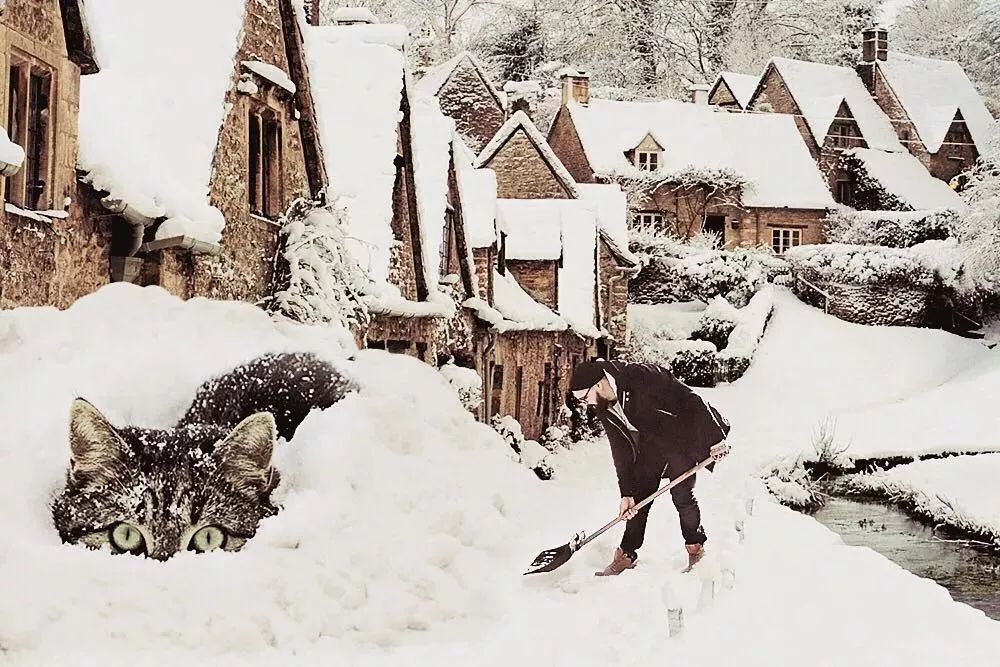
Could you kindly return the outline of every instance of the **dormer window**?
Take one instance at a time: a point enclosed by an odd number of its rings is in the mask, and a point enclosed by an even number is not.
[[[850,122],[837,121],[832,124],[830,130],[834,146],[840,148],[849,148],[855,145],[855,140],[859,138],[854,123]]]
[[[659,151],[640,150],[636,152],[636,166],[642,170],[652,172],[658,170],[659,166],[659,161],[660,155]]]

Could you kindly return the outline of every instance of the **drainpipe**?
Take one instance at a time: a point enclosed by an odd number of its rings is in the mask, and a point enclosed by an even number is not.
[[[132,228],[132,240],[126,257],[133,257],[140,249],[146,229],[155,223],[155,219],[144,215],[138,211],[132,206],[123,200],[108,196],[100,200],[105,209],[114,214],[121,216]]]
[[[143,244],[140,249],[143,252],[149,252],[171,248],[177,248],[189,251],[194,254],[210,255],[215,256],[221,254],[221,245],[206,242],[187,236],[176,236],[166,239],[158,240]]]
[[[482,357],[483,380],[484,384],[488,391],[485,392],[484,401],[482,411],[483,417],[482,421],[487,424],[491,416],[489,412],[492,401],[492,396],[494,389],[492,386],[492,374],[489,361],[495,347],[498,337],[498,333],[491,331],[487,331],[487,344],[483,350]]]

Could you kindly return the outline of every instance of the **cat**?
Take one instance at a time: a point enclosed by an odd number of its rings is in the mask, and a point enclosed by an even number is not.
[[[64,542],[84,545],[165,560],[180,552],[239,551],[254,534],[261,519],[278,513],[270,498],[279,476],[270,463],[277,437],[289,440],[312,409],[326,409],[357,388],[354,383],[329,364],[310,354],[275,354],[262,356],[202,385],[186,413],[174,427],[166,430],[113,426],[94,405],[78,397],[71,407],[69,436],[70,459],[64,488],[51,505],[55,527]]]

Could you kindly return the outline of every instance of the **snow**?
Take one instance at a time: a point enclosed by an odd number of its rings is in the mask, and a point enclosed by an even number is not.
[[[550,575],[519,576],[536,552],[563,543],[575,529],[595,529],[618,508],[618,490],[606,441],[588,442],[546,457],[557,473],[546,483],[509,459],[509,448],[492,430],[471,420],[440,373],[406,356],[367,350],[346,361],[351,345],[329,329],[273,321],[250,305],[194,299],[185,303],[158,289],[116,284],[83,299],[67,310],[27,309],[0,312],[0,375],[21,377],[17,387],[0,386],[5,436],[0,442],[0,503],[19,510],[0,514],[0,567],[7,595],[0,596],[0,643],[10,664],[124,664],[201,662],[248,665],[339,662],[374,667],[403,664],[550,665],[731,664],[782,666],[993,664],[1000,649],[1000,625],[868,549],[848,546],[818,522],[772,503],[749,476],[758,460],[806,446],[814,417],[871,407],[865,423],[838,422],[838,435],[856,435],[884,421],[872,442],[919,447],[949,432],[969,436],[975,419],[982,443],[995,438],[996,355],[974,342],[932,331],[865,327],[839,322],[777,291],[775,315],[748,375],[730,386],[702,391],[733,422],[733,455],[711,473],[699,475],[697,489],[712,558],[691,577],[677,573],[685,559],[676,516],[666,501],[652,513],[639,567],[614,581],[600,582],[591,573],[606,564],[621,532],[614,529]],[[292,441],[277,446],[282,512],[266,520],[246,549],[238,554],[184,555],[159,563],[61,545],[52,530],[46,502],[61,482],[67,461],[66,409],[78,393],[97,403],[114,422],[164,426],[178,417],[201,381],[266,351],[314,350],[358,379],[363,390],[328,410],[311,414]],[[684,607],[684,634],[668,639],[665,587]],[[939,430],[913,440],[914,433],[936,421]],[[728,567],[731,585],[710,590]],[[912,398],[950,390],[919,406]],[[746,516],[745,499],[755,498],[753,516]],[[129,365],[107,364],[109,358],[131,358]]]
[[[921,57],[890,51],[885,62],[879,62],[878,67],[884,72],[887,81],[912,122],[929,153],[938,153],[957,112],[961,112],[971,136],[979,151],[985,153],[996,130],[997,124],[962,67],[956,62]]]
[[[838,243],[816,245],[803,245],[790,248],[783,256],[796,270],[803,271],[810,280],[816,279],[825,282],[842,283],[854,285],[930,285],[931,274],[909,249],[869,245],[854,245]]]
[[[441,247],[443,242],[446,208],[448,204],[448,183],[451,143],[454,132],[454,122],[442,114],[436,98],[411,96],[411,131],[415,188],[418,210],[418,224],[420,232],[425,280],[430,291],[436,290],[440,273]]]
[[[973,533],[994,538],[1000,545],[1000,495],[997,491],[996,481],[1000,472],[1000,454],[982,454],[920,461],[865,475],[852,479],[851,488],[859,490],[864,489],[877,492],[913,507],[914,511],[937,523],[942,523]]]
[[[741,108],[746,108],[755,92],[760,80],[760,76],[729,72],[721,72],[718,76],[718,80],[723,81],[729,89]]]
[[[567,322],[547,307],[537,301],[524,290],[510,271],[501,274],[494,270],[494,303],[496,311],[513,324],[506,324],[502,322],[490,322],[499,330],[520,330],[561,331],[567,328]]]
[[[24,149],[19,145],[11,141],[5,128],[0,125],[0,162],[16,167],[20,167],[23,163],[25,156]]]
[[[234,59],[241,36],[245,6],[243,0],[218,0],[207,4],[200,0],[178,0],[166,3],[155,0],[91,0],[84,5],[102,71],[80,78],[79,150],[78,165],[95,189],[106,190],[150,218],[181,216],[197,223],[197,239],[218,244],[226,220],[220,210],[210,205],[208,195],[219,131],[227,114],[224,97],[232,84],[235,67]],[[185,47],[178,48],[178,35],[182,35]]]
[[[697,330],[706,306],[703,302],[697,301],[660,304],[639,304],[629,303],[628,308],[628,321],[633,331],[642,331],[658,338],[681,340],[689,338],[692,333]]]
[[[329,43],[344,41],[386,46],[398,50],[403,50],[409,45],[410,39],[409,31],[405,26],[397,24],[362,24],[327,26],[312,26],[305,24],[303,29],[313,34],[321,41]],[[356,61],[361,64],[365,61]]]
[[[760,340],[764,333],[766,324],[774,308],[774,289],[773,285],[768,285],[754,295],[746,306],[735,313],[736,324],[729,336],[726,348],[719,353],[722,358],[732,358],[739,357],[750,359],[754,357]]]
[[[334,23],[349,22],[361,22],[373,24],[377,23],[377,19],[371,10],[365,7],[339,7],[333,14],[332,19]]]
[[[629,251],[628,222],[627,204],[625,194],[618,184],[577,184],[582,199],[592,202],[596,208],[599,229],[606,239],[617,253],[627,260],[637,264],[640,260]]]
[[[480,153],[475,164],[479,167],[488,166],[490,161],[516,132],[522,131],[535,147],[572,198],[580,198],[580,194],[576,182],[563,164],[555,154],[544,137],[525,112],[517,111],[511,117],[497,132]]]
[[[388,281],[391,248],[394,242],[392,230],[392,196],[395,173],[394,160],[397,154],[397,124],[401,118],[400,103],[403,87],[403,54],[393,47],[352,38],[345,34],[358,26],[311,28],[306,31],[306,53],[326,167],[332,188],[332,197],[347,209],[349,250],[375,281]]]
[[[869,148],[892,151],[904,151],[890,120],[875,102],[854,69],[785,58],[774,58],[772,62],[786,84],[805,119],[816,142],[822,146],[842,102],[846,102]]]
[[[466,229],[467,240],[470,248],[486,248],[497,242],[496,216],[497,216],[496,173],[489,169],[475,169],[470,166],[459,166],[455,171],[462,204],[462,211]]]
[[[630,177],[646,175],[627,159],[625,153],[637,147],[649,135],[663,148],[658,175],[668,178],[670,173],[687,169],[732,170],[753,184],[744,192],[743,201],[746,206],[812,209],[824,209],[835,205],[824,180],[804,144],[791,116],[776,114],[738,114],[725,112],[713,107],[669,100],[654,102],[623,102],[594,99],[586,106],[571,103],[568,107],[591,167],[597,175],[611,177],[618,175]]]
[[[856,156],[862,161],[869,175],[876,180],[891,194],[897,197],[915,210],[947,208],[962,212],[967,208],[959,195],[943,181],[933,177],[919,160],[908,152],[889,152],[878,150],[857,148],[844,152]]]
[[[506,258],[516,260],[558,260],[562,255],[562,224],[563,216],[572,217],[586,215],[585,211],[592,211],[586,203],[572,200],[538,199],[497,199],[497,214],[507,232],[505,251]]]
[[[296,87],[289,75],[280,68],[272,64],[253,60],[241,62],[243,67],[268,81],[292,94],[296,93]]]
[[[500,108],[506,110],[507,106],[506,94],[496,89],[492,82],[492,77],[479,59],[474,56],[471,52],[463,51],[446,61],[427,70],[417,83],[416,89],[419,94],[430,96],[437,96],[455,70],[465,63],[470,64],[486,83]]]

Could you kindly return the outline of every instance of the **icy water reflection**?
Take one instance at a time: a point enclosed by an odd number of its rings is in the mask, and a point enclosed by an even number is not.
[[[993,619],[1000,620],[1000,553],[986,548],[936,539],[930,527],[912,519],[896,508],[878,503],[841,498],[831,498],[825,506],[812,514],[816,519],[842,536],[844,542],[850,545],[868,547],[885,556],[916,575],[933,580],[947,588],[954,599],[981,610]],[[939,528],[938,537],[948,539]]]

